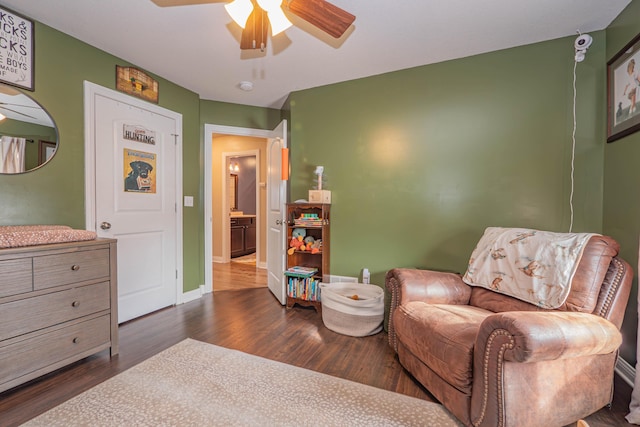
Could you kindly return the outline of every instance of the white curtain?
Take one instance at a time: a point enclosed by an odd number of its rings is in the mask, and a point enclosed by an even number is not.
[[[25,171],[25,153],[26,139],[22,138],[7,136],[2,136],[0,139],[0,173],[17,173]]]

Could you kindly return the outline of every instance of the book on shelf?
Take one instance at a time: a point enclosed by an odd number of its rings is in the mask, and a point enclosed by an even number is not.
[[[313,267],[296,266],[292,266],[285,271],[285,275],[297,277],[310,277],[317,273],[318,269]]]
[[[312,276],[302,277],[288,275],[287,288],[287,296],[307,301],[320,301],[320,290],[319,281]]]
[[[310,213],[306,214],[302,213],[299,218],[294,219],[294,226],[305,226],[309,227],[316,226],[323,226],[323,219],[318,216],[318,214]]]
[[[308,227],[315,227],[322,226],[323,224],[323,220],[321,219],[307,220],[300,219],[296,219],[294,220],[294,224],[295,226]]]

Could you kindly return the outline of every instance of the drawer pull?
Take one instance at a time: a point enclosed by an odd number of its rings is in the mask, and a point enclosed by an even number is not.
[[[71,305],[73,306],[71,307],[79,307],[80,303],[80,302],[76,300],[77,301],[73,301]]]
[[[79,343],[79,337],[74,337],[76,338],[73,338],[72,342],[75,344]]]
[[[76,271],[78,271],[80,269],[80,265],[74,264],[73,266],[72,264],[71,270]]]

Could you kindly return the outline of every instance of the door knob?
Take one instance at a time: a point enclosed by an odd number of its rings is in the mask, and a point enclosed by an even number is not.
[[[284,222],[286,221],[282,220],[279,219],[275,221],[276,223],[276,225],[283,225],[286,223]]]
[[[108,222],[102,222],[100,226],[101,229],[106,230],[110,229],[111,228],[111,224]]]

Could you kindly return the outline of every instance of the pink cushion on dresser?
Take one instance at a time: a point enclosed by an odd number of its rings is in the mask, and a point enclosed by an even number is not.
[[[60,225],[25,225],[23,226],[0,226],[0,248],[10,248],[78,241],[94,240],[98,237],[94,231],[72,229],[71,227]]]

